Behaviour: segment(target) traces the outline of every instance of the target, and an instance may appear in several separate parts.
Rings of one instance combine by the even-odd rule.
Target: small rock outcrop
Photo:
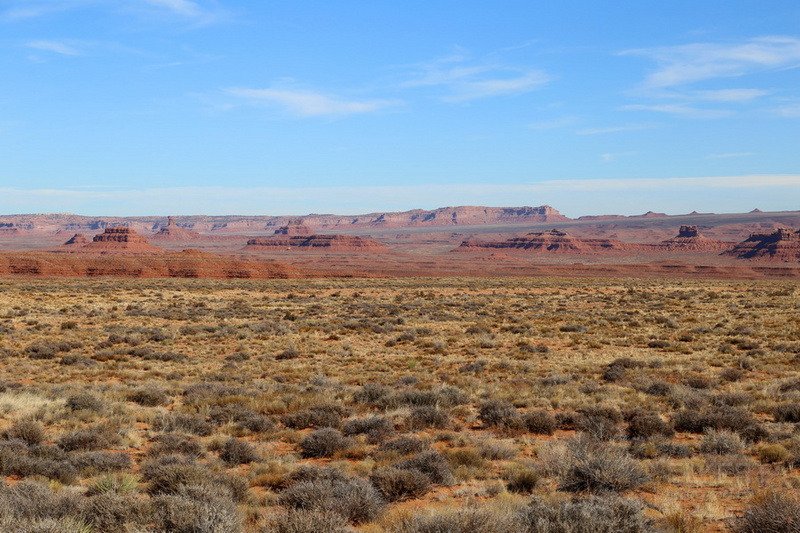
[[[800,230],[795,230],[788,228],[780,228],[771,233],[753,233],[744,241],[735,246],[732,250],[723,253],[723,255],[732,256],[739,259],[762,259],[775,261],[800,262]]]
[[[62,246],[69,247],[80,247],[88,245],[90,242],[88,238],[84,234],[80,233],[75,233],[70,239],[65,242]]]
[[[188,242],[202,240],[205,238],[199,233],[182,227],[175,222],[174,218],[170,216],[168,219],[168,224],[160,229],[159,231],[151,236],[152,240],[161,241]]]

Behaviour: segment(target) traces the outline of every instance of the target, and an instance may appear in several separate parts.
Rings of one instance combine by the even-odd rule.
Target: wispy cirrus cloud
[[[478,63],[460,54],[418,65],[411,79],[402,84],[406,87],[442,87],[446,92],[439,97],[446,102],[461,102],[497,96],[524,94],[534,90],[555,79],[554,76],[537,69],[508,66],[497,63]]]
[[[622,106],[619,109],[627,111],[648,111],[696,119],[716,119],[728,117],[734,113],[730,110],[714,109],[706,109],[694,107],[684,104],[658,104],[654,105],[634,104]]]
[[[196,24],[205,24],[219,20],[223,17],[225,12],[217,5],[207,1],[189,0],[5,0],[8,7],[4,9],[0,8],[0,21],[14,22],[51,15],[60,12],[92,8],[105,11],[151,17],[163,13],[189,20]]]
[[[618,159],[638,155],[638,152],[632,151],[626,152],[604,153],[600,155],[601,159],[606,163],[610,163],[615,161]]]
[[[656,124],[646,123],[636,123],[632,124],[627,124],[619,126],[600,128],[588,128],[576,131],[575,133],[579,135],[592,135],[641,130],[653,129],[660,126]]]
[[[271,87],[264,89],[231,88],[225,91],[229,94],[246,100],[252,103],[264,103],[278,105],[290,113],[302,117],[329,116],[344,116],[374,112],[397,104],[397,101],[376,99],[346,99],[318,92]]]
[[[757,153],[753,152],[736,152],[734,153],[722,153],[710,154],[706,156],[706,159],[726,159],[743,157],[747,157],[757,155]]]
[[[74,56],[81,55],[81,53],[74,45],[52,40],[38,40],[36,41],[32,41],[25,44],[27,48],[55,53],[63,55]]]
[[[646,57],[654,61],[657,66],[656,70],[647,75],[643,82],[643,88],[660,89],[682,86],[709,79],[726,77],[737,77],[764,71],[799,67],[800,63],[800,39],[787,36],[766,36],[735,43],[696,43],[684,45],[630,50],[624,51],[621,55],[633,55]]]
[[[800,104],[792,104],[790,105],[786,105],[778,108],[774,111],[780,116],[790,118],[800,118]]]

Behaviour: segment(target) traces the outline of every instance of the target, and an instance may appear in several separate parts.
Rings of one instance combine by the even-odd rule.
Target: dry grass
[[[447,279],[226,281],[170,280],[0,281],[0,474],[23,484],[0,485],[0,497],[22,529],[53,522],[132,530],[186,520],[202,531],[347,531],[347,521],[365,531],[420,531],[435,524],[481,530],[481,524],[520,524],[535,513],[571,516],[572,524],[550,524],[552,528],[589,527],[589,511],[603,502],[616,502],[608,523],[633,531],[651,522],[666,531],[726,531],[729,523],[741,530],[758,516],[746,503],[766,485],[796,487],[800,457],[797,411],[800,404],[800,309],[797,282],[513,279]],[[389,519],[421,506],[427,513],[398,525]]]

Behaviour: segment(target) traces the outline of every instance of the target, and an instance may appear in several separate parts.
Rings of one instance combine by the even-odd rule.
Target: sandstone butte
[[[777,261],[795,262],[800,261],[800,231],[787,228],[780,228],[771,233],[754,233],[747,239],[722,254],[741,259],[763,259]]]
[[[74,249],[82,253],[99,254],[147,255],[164,254],[165,250],[161,248],[151,245],[147,239],[137,233],[131,228],[123,226],[112,227],[106,228],[104,232],[94,236],[92,242]]]
[[[685,225],[680,227],[678,235],[675,237],[652,245],[654,249],[665,251],[681,251],[704,252],[719,252],[729,250],[735,246],[735,242],[729,242],[707,238],[700,234],[697,226]]]
[[[624,252],[630,249],[630,245],[615,239],[584,239],[574,237],[563,231],[556,229],[546,231],[529,233],[522,237],[516,237],[501,241],[463,241],[456,251],[467,251],[483,249],[522,250],[537,252],[567,254],[600,253],[607,253]]]

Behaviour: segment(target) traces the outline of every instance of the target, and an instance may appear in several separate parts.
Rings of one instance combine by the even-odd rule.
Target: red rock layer
[[[301,220],[291,220],[286,225],[281,227],[274,232],[275,235],[298,236],[309,236],[313,234],[313,231]]]
[[[100,276],[132,278],[158,278],[169,277],[192,278],[220,278],[224,279],[243,278],[263,279],[308,277],[306,273],[295,267],[272,262],[254,261],[245,261],[194,251],[185,251],[180,253],[151,256],[138,256],[106,255],[100,256],[44,253],[22,253],[0,254],[0,276],[14,275],[52,277],[96,277]]]
[[[313,235],[309,236],[301,236],[256,238],[248,240],[244,250],[257,250],[261,248],[285,248],[305,250],[317,249],[328,252],[363,252],[368,253],[389,251],[385,245],[374,239],[356,236],[336,235]]]
[[[748,239],[738,244],[731,250],[722,254],[742,259],[761,259],[794,262],[800,261],[800,230],[794,230],[786,228],[781,228],[769,234],[759,233],[751,234]]]
[[[77,233],[62,245],[64,246],[69,247],[80,247],[88,245],[91,242],[85,236],[85,235],[81,233]]]

